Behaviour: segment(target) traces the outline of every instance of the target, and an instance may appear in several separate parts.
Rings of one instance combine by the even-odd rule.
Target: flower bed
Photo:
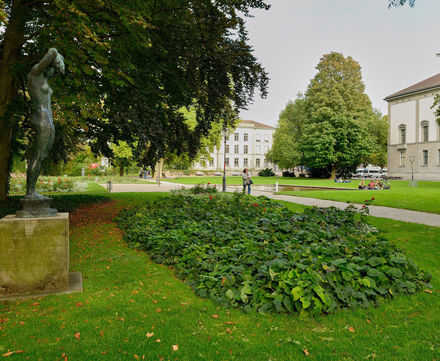
[[[124,211],[118,217],[119,226],[125,230],[124,236],[131,246],[147,251],[155,262],[171,265],[180,277],[186,279],[198,295],[210,298],[221,304],[242,308],[247,311],[274,312],[328,313],[340,307],[369,306],[402,293],[413,293],[428,286],[430,276],[421,270],[388,240],[366,223],[365,211],[357,212],[352,206],[343,211],[333,208],[311,208],[302,213],[294,213],[266,197],[252,198],[243,195],[203,194],[195,196],[176,193],[169,197]]]
[[[75,190],[76,186],[76,182],[72,178],[62,177],[44,177],[40,176],[37,182],[36,187],[37,192],[70,192]],[[12,173],[10,180],[10,193],[26,193],[26,175],[23,173]]]

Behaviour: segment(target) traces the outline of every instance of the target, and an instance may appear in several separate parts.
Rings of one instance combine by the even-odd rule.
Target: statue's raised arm
[[[37,75],[41,73],[49,67],[59,54],[58,53],[57,49],[53,48],[51,48],[42,59],[41,59],[39,63],[33,66],[30,72],[30,74]]]

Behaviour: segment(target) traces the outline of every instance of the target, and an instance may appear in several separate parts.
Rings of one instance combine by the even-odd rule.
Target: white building
[[[388,175],[394,177],[400,177],[404,179],[411,179],[412,171],[415,179],[440,180],[440,128],[434,113],[436,108],[431,108],[436,94],[440,94],[440,74],[436,75],[395,93],[385,98],[388,103],[389,134],[388,143]]]
[[[245,168],[256,171],[265,168],[271,168],[275,171],[276,165],[269,163],[265,157],[268,152],[271,148],[273,141],[273,135],[275,128],[264,124],[249,120],[241,120],[239,124],[232,134],[230,134],[226,142],[226,171],[240,172]],[[225,156],[224,147],[224,140],[223,138],[220,147],[215,149],[211,155],[211,159],[207,164],[203,165],[197,164],[195,168],[207,171],[222,172],[224,167]]]

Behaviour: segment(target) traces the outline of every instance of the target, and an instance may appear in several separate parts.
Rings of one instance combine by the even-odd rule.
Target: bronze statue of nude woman
[[[27,179],[26,194],[23,200],[23,211],[18,211],[16,216],[26,218],[44,216],[53,216],[57,214],[57,210],[49,208],[50,198],[43,196],[36,192],[36,184],[40,173],[42,161],[47,157],[54,140],[55,131],[52,114],[51,105],[51,100],[52,90],[48,84],[48,79],[53,76],[56,71],[64,75],[65,68],[63,56],[54,48],[51,48],[38,64],[33,66],[27,77],[28,91],[31,99],[32,107],[32,113],[30,121],[35,133],[27,169]]]

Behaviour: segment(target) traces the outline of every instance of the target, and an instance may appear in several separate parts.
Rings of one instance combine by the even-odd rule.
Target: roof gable
[[[251,124],[255,126],[255,128],[273,129],[274,129],[274,127],[261,123],[255,121],[249,120],[240,120],[240,125],[243,124]]]
[[[390,95],[383,99],[387,101],[394,99],[395,98],[396,98],[426,90],[428,90],[436,88],[440,88],[440,73],[433,76],[404,89]]]

